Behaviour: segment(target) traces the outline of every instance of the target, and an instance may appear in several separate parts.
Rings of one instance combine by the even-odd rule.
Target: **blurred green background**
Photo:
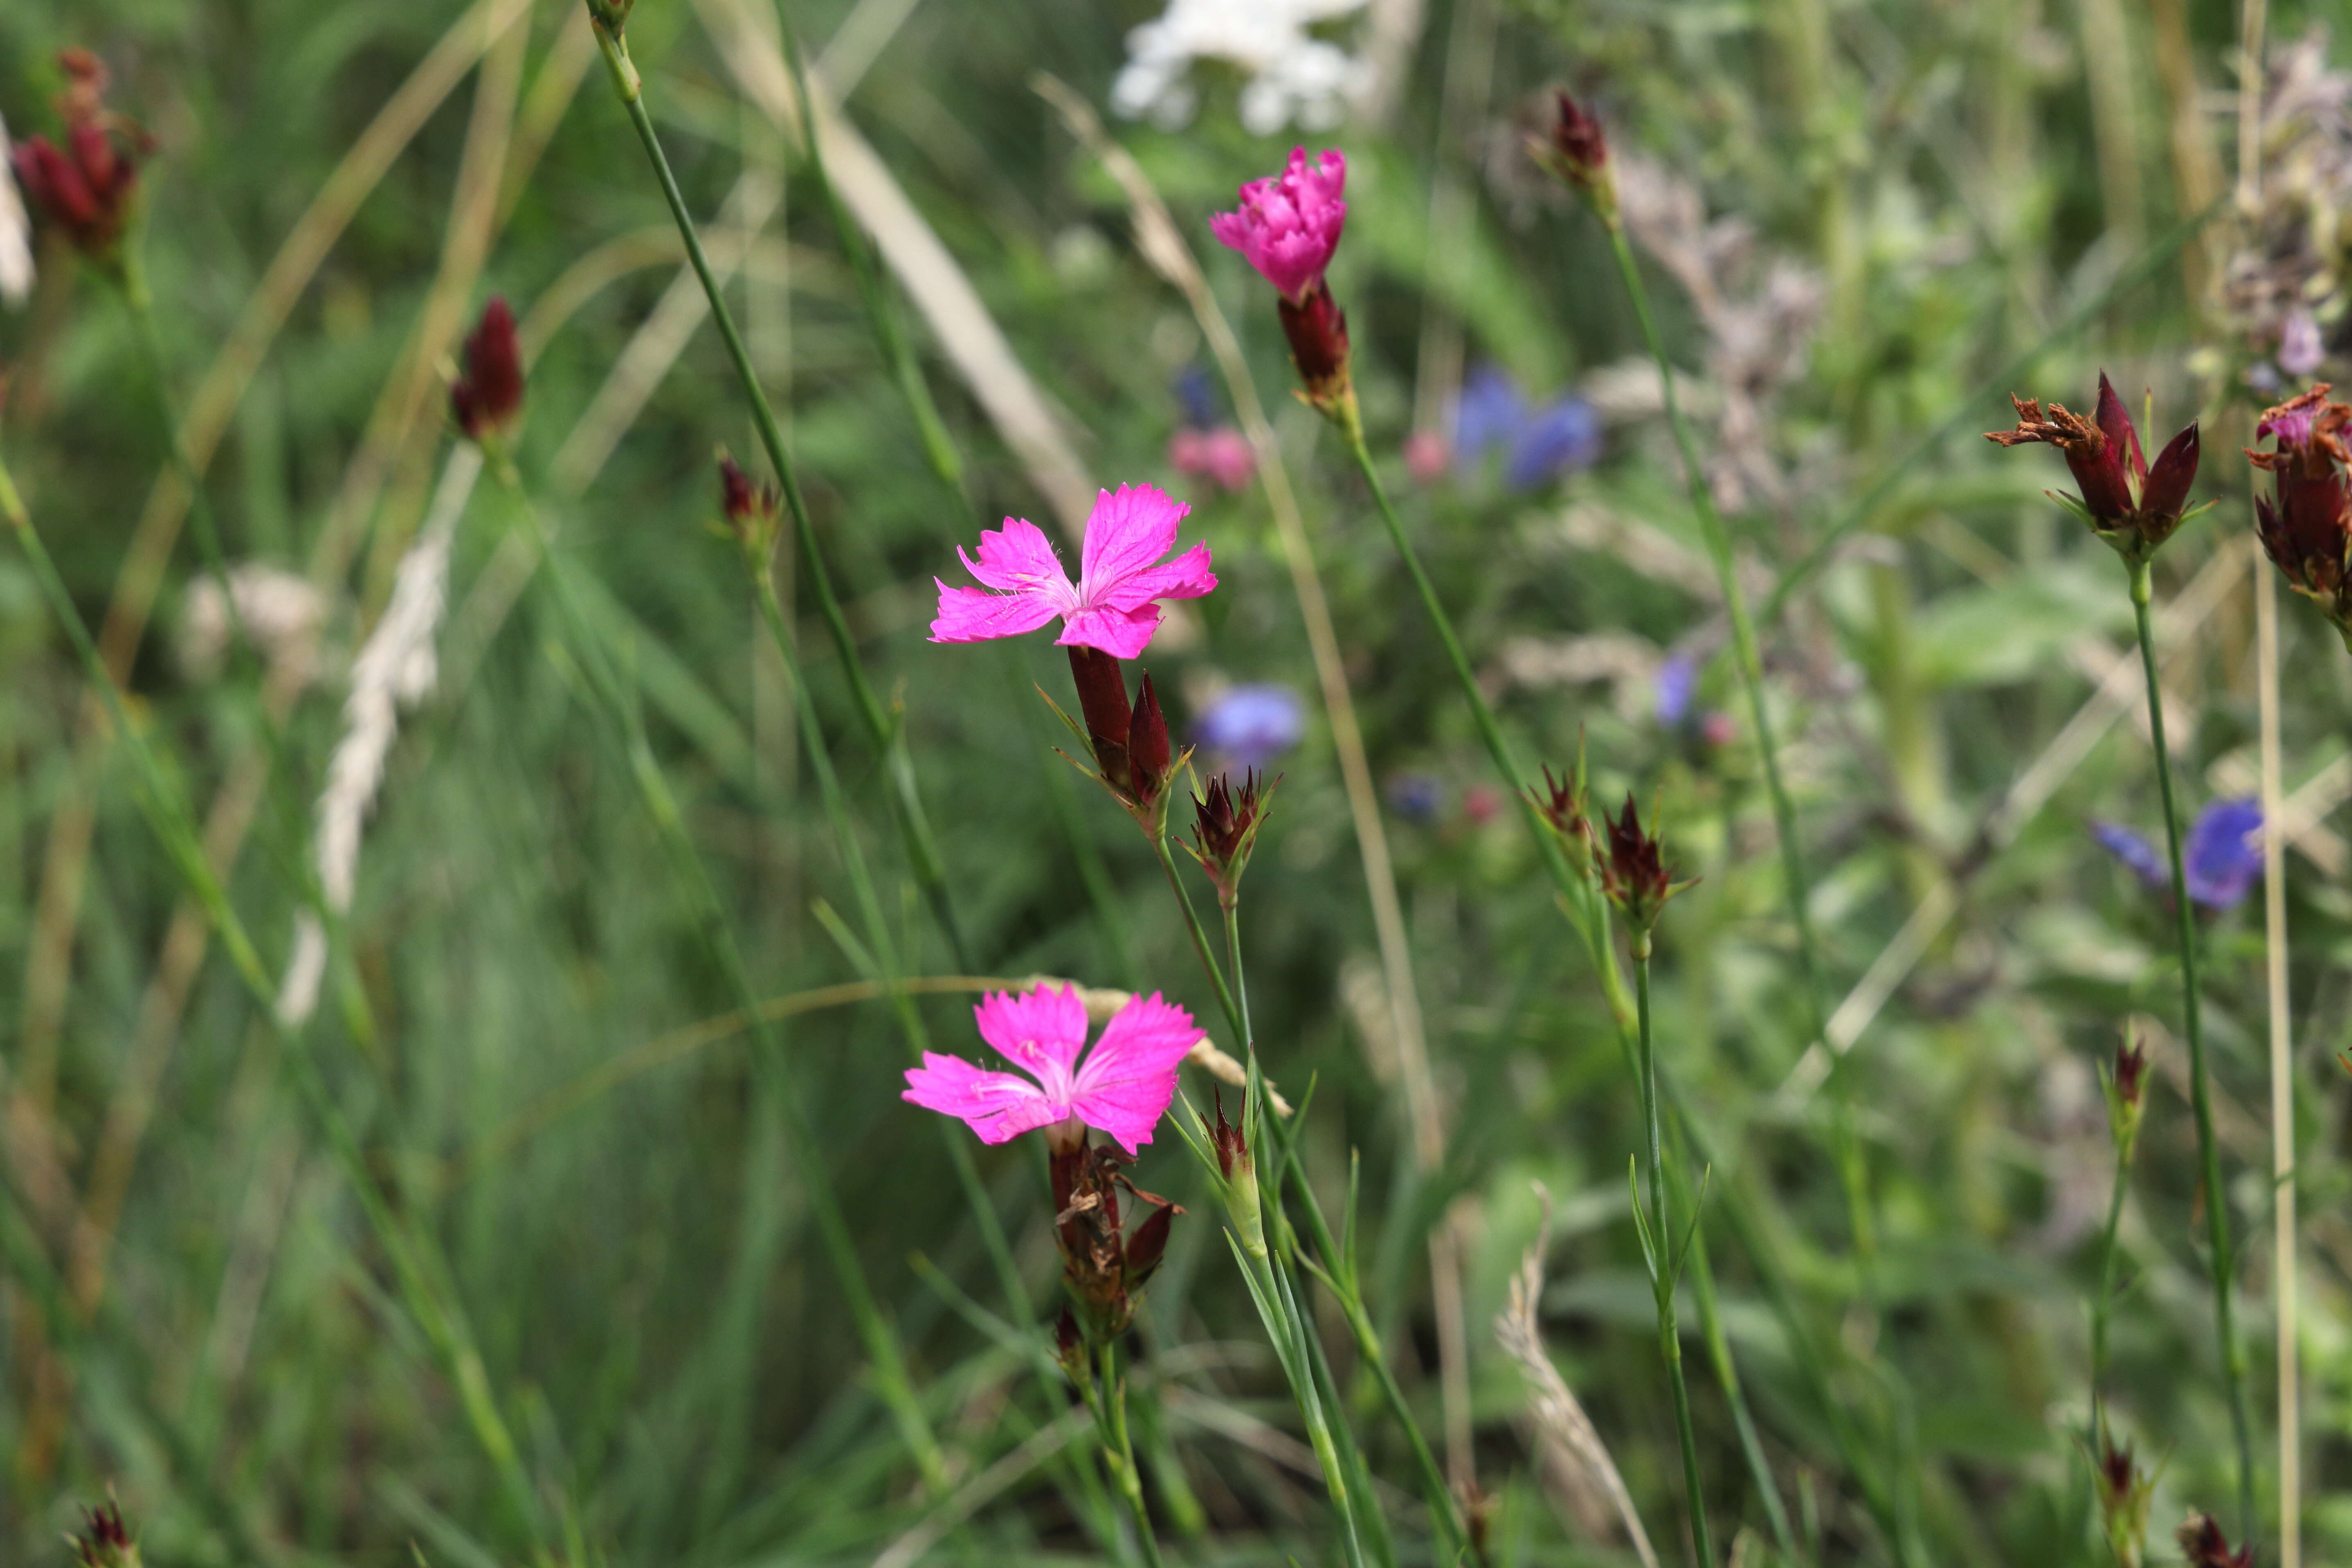
[[[1220,589],[1147,660],[1188,735],[1234,684],[1280,683],[1307,714],[1247,895],[1249,986],[1268,1071],[1317,1089],[1306,1139],[1317,1183],[1336,1205],[1360,1154],[1361,1221],[1376,1310],[1425,1427],[1444,1429],[1428,1237],[1449,1213],[1462,1239],[1472,1441],[1457,1454],[1488,1503],[1496,1561],[1567,1564],[1634,1560],[1574,1479],[1542,1463],[1521,1373],[1490,1330],[1551,1203],[1543,1327],[1665,1558],[1681,1561],[1679,1468],[1622,1179],[1639,1121],[1609,1015],[1344,454],[1286,392],[1293,379],[1267,293],[1204,218],[1295,142],[1347,149],[1350,200],[1333,287],[1349,312],[1367,424],[1412,529],[1525,758],[1570,760],[1582,735],[1599,795],[1660,802],[1672,860],[1701,879],[1660,935],[1661,1048],[1753,1220],[1736,1232],[1716,1195],[1706,1230],[1732,1350],[1800,1535],[1827,1563],[1895,1560],[1867,1486],[1886,1486],[1924,1556],[1954,1564],[2106,1561],[2080,1531],[2092,1248],[2109,1192],[2097,1069],[2127,1020],[2158,1059],[2126,1221],[2113,1383],[2116,1425],[2163,1467],[2157,1533],[2231,1497],[2231,1451],[2210,1325],[2165,902],[2102,850],[2088,825],[2161,830],[2136,692],[2095,694],[2129,647],[2130,608],[2109,553],[2040,496],[2060,471],[2041,453],[2001,458],[1975,433],[2010,424],[2014,390],[2082,405],[2104,365],[2137,406],[2205,422],[2205,495],[2221,499],[2160,559],[2158,592],[2185,609],[2168,675],[2188,807],[2253,793],[2256,763],[2247,470],[2235,453],[2284,372],[2278,307],[2224,283],[2284,267],[2338,370],[2333,193],[2352,79],[2326,75],[2332,6],[2275,5],[2269,34],[2317,76],[2299,169],[2242,231],[2225,200],[2234,173],[2237,16],[2209,0],[1380,0],[1299,31],[1370,89],[1301,103],[1270,127],[1262,70],[1213,59],[1177,73],[1194,100],[1112,111],[1150,5],[919,0],[784,8],[844,111],[938,237],[1087,487],[1150,481],[1193,508]],[[604,634],[624,652],[656,744],[762,994],[793,995],[861,977],[819,910],[849,907],[837,863],[730,548],[712,534],[712,452],[758,450],[718,340],[574,7],[556,1],[21,0],[0,14],[0,105],[12,133],[55,132],[56,51],[95,50],[154,139],[142,243],[165,354],[230,555],[308,579],[320,626],[271,764],[249,678],[190,659],[197,563],[128,318],[113,290],[54,242],[30,300],[0,315],[0,447],[87,617],[112,619],[138,710],[202,809],[244,805],[229,884],[273,968],[289,934],[352,652],[382,611],[450,447],[441,379],[482,300],[503,293],[538,353],[516,457]],[[1102,1560],[1039,1467],[1046,1408],[1020,1357],[936,1279],[1000,1306],[929,1119],[898,1100],[903,1048],[878,1004],[792,1016],[782,1047],[950,1458],[950,1488],[927,1496],[863,1373],[861,1353],[784,1166],[744,1034],[679,1034],[727,1012],[625,760],[601,726],[512,501],[485,483],[457,531],[446,629],[431,693],[402,716],[322,1024],[309,1047],[386,1201],[462,1309],[560,1560],[584,1564]],[[195,942],[84,681],[14,551],[0,560],[0,1030],[6,1077],[6,1274],[0,1278],[0,1561],[63,1563],[58,1536],[109,1484],[158,1564],[532,1561],[531,1540],[421,1321],[234,973]],[[923,639],[972,517],[923,459],[746,26],[773,28],[766,0],[642,0],[629,28],[648,100],[730,281],[877,685],[902,705],[981,973],[1164,991],[1214,1016],[1152,858],[1063,744],[1031,681],[1065,700],[1062,656],[1035,637],[997,649]],[[1520,138],[1549,83],[1599,104],[1752,594],[1856,523],[1765,627],[1833,1005],[1871,977],[1845,1074],[1878,1206],[1875,1264],[1858,1265],[1836,1176],[1826,1097],[1786,1089],[1808,1015],[1721,607],[1599,226],[1525,159]],[[2284,604],[2284,785],[2302,804],[2287,863],[2305,1223],[2302,1320],[2307,1551],[2352,1553],[2352,1234],[2343,1223],[2347,663],[2316,616]],[[1171,1138],[1136,1176],[1193,1211],[1139,1331],[1147,1480],[1163,1541],[1185,1561],[1339,1562],[1213,1205]],[[1136,251],[1124,195],[1034,87],[1046,72],[1102,112],[1197,251],[1274,419],[1331,605],[1397,866],[1444,1131],[1444,1158],[1414,1159],[1405,1061],[1382,1002],[1374,929],[1307,641],[1265,495],[1171,460],[1203,374],[1210,426],[1234,418],[1193,311]],[[2209,1028],[2259,1424],[2273,1343],[2260,897],[2208,920]],[[930,315],[928,285],[895,283],[981,515],[1055,516],[1035,449]],[[955,967],[924,919],[881,807],[877,768],[812,613],[802,640],[909,969]],[[1687,1343],[1717,1537],[1769,1562],[1755,1497],[1704,1345]],[[1043,1171],[1019,1147],[982,1152],[1042,1322],[1056,1274]],[[1528,408],[1584,410],[1521,470],[1454,410],[1507,376]],[[1428,1558],[1397,1436],[1325,1324],[1408,1562]],[[1863,1479],[1766,1307],[1755,1248],[1827,1349],[1839,1416],[1879,1473]],[[965,995],[920,1005],[940,1048],[977,1056]],[[1904,966],[1878,963],[1923,903],[1951,910]]]

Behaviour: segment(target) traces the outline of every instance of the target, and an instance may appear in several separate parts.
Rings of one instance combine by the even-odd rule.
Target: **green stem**
[[[534,1489],[489,1387],[487,1373],[455,1293],[437,1288],[429,1273],[423,1240],[411,1236],[378,1189],[366,1155],[309,1054],[304,1031],[289,1028],[278,1016],[275,986],[256,946],[201,848],[191,809],[139,730],[5,467],[0,464],[0,514],[15,532],[52,613],[70,641],[130,755],[139,780],[138,798],[143,813],[259,1012],[310,1111],[317,1117],[337,1161],[394,1268],[404,1301],[447,1366],[472,1429],[497,1473],[519,1521],[544,1553],[546,1539]]]
[[[1650,992],[1650,942],[1647,931],[1636,931],[1633,936],[1641,1071],[1642,1106],[1645,1122],[1645,1151],[1652,1215],[1649,1264],[1656,1306],[1661,1352],[1668,1373],[1683,1462],[1688,1521],[1696,1560],[1701,1568],[1713,1568],[1714,1559],[1706,1520],[1696,1443],[1683,1365],[1675,1300],[1681,1232],[1669,1204],[1664,1175]]]
[[[960,967],[971,966],[970,952],[954,913],[937,843],[920,800],[902,735],[871,689],[809,517],[793,458],[706,253],[644,100],[642,84],[625,43],[598,24],[593,28],[621,100],[650,161],[692,267],[704,289],[714,323],[722,337],[787,506],[799,554],[864,726],[883,758],[893,813],[916,879]]]
[[[679,884],[696,908],[704,945],[723,973],[755,1036],[754,1070],[767,1079],[783,1114],[791,1153],[831,1265],[871,1364],[877,1388],[929,1489],[943,1494],[949,1483],[944,1457],[919,1405],[896,1333],[880,1310],[818,1150],[814,1131],[786,1064],[782,1041],[766,1017],[718,895],[684,825],[678,804],[653,752],[634,698],[610,666],[571,584],[567,569],[536,509],[522,492],[511,465],[500,459],[495,465],[529,524],[547,568],[568,637],[602,704],[617,723],[635,782],[668,852]],[[807,712],[804,689],[799,708]]]
[[[1247,1050],[1249,1031],[1246,1017],[1214,955],[1205,929],[1195,910],[1176,868],[1165,833],[1151,835],[1156,855],[1178,902],[1197,957],[1210,982],[1235,1040]]]
[[[1227,962],[1238,1017],[1239,1038],[1245,1057],[1255,1055],[1255,1040],[1240,943],[1237,901],[1224,905],[1223,911],[1227,950]]]
[[[1794,1532],[1742,1385],[1723,1323],[1703,1227],[1694,1227],[1690,1248],[1691,1275],[1701,1332],[1719,1386],[1733,1419],[1743,1458],[1780,1554],[1793,1565],[1801,1562]],[[1674,1176],[1679,1202],[1683,1189],[1679,1176]]]
[[[1617,267],[1660,379],[1664,412],[1684,467],[1687,489],[1714,568],[1732,633],[1734,652],[1771,802],[1789,908],[1799,950],[1811,1039],[1826,1043],[1825,982],[1809,907],[1810,884],[1803,862],[1794,806],[1783,774],[1769,709],[1759,643],[1725,525],[1717,513],[1694,433],[1679,404],[1674,370],[1654,321],[1646,289],[1621,219],[1605,224]],[[1874,1269],[1875,1237],[1864,1164],[1853,1128],[1849,1088],[1841,1077],[1832,1087],[1837,1160],[1857,1257],[1862,1265],[1866,1296],[1875,1300]]]
[[[2256,1528],[2251,1422],[2246,1391],[2244,1356],[2234,1328],[2232,1292],[2234,1270],[2226,1198],[2211,1112],[2210,1078],[2201,1023],[2199,960],[2194,908],[2187,891],[2180,830],[2163,717],[2160,682],[2150,614],[2151,586],[2148,565],[2144,561],[2127,566],[2142,661],[2155,763],[2165,824],[2179,952],[2181,965],[2184,1029],[2189,1058],[2191,1103],[2199,1145],[2202,1191],[2208,1222],[2218,1342],[2230,1401],[2238,1459],[2238,1496],[2241,1531],[2251,1536]]]
[[[1119,1492],[1129,1509],[1147,1568],[1160,1568],[1161,1559],[1137,1467],[1128,1423],[1125,1387],[1118,1372],[1116,1336],[1106,1336],[1099,1348],[1100,1404],[1097,1409],[1098,1434]],[[1107,1412],[1108,1429],[1098,1425]]]

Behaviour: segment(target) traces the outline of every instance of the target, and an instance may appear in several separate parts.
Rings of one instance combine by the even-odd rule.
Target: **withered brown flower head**
[[[58,56],[69,83],[57,102],[65,130],[62,148],[43,135],[31,136],[10,151],[16,177],[30,203],[81,252],[94,261],[111,264],[132,210],[139,159],[150,148],[150,139],[131,121],[107,110],[102,99],[110,78],[103,64],[87,50],[73,48]]]
[[[2145,563],[2178,529],[2200,457],[2199,427],[2192,422],[2166,445],[2152,469],[2144,457],[2137,432],[2125,406],[2103,372],[2094,416],[2088,419],[2053,402],[2045,415],[2040,401],[2011,396],[2019,419],[2013,430],[1986,432],[1987,438],[2005,447],[2036,443],[2053,445],[2063,454],[2081,493],[2079,498],[2053,494],[2134,565]]]
[[[2247,450],[2250,462],[2271,472],[2275,497],[2256,497],[2257,533],[2265,552],[2292,588],[2318,603],[2352,648],[2352,498],[2345,470],[2352,462],[2343,433],[2352,422],[2352,406],[2328,400],[2329,384],[2322,384],[2266,411],[2256,428],[2257,438],[2271,437],[2273,451]]]
[[[1073,1146],[1049,1146],[1049,1166],[1057,1209],[1056,1237],[1065,1260],[1065,1280],[1087,1321],[1093,1339],[1125,1331],[1147,1282],[1161,1263],[1174,1215],[1183,1212],[1179,1205],[1135,1186],[1123,1173],[1125,1155],[1113,1144],[1093,1145],[1083,1139]],[[1120,1202],[1120,1193],[1151,1211],[1132,1226]]]
[[[2232,1553],[2218,1523],[2209,1515],[2192,1511],[2175,1534],[2189,1568],[2252,1568],[2254,1560],[2252,1545]]]

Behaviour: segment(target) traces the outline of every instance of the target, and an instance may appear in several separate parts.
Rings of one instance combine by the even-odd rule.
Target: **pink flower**
[[[1056,646],[1090,647],[1124,660],[1142,654],[1161,618],[1158,599],[1200,597],[1216,587],[1208,544],[1197,544],[1173,561],[1162,563],[1189,510],[1153,486],[1140,485],[1101,493],[1085,528],[1081,578],[1074,586],[1045,533],[1026,520],[1008,518],[1000,531],[982,531],[978,562],[958,550],[966,567],[985,589],[950,587],[934,579],[940,596],[930,641],[966,642],[1021,635],[1042,627],[1057,616],[1065,622]]]
[[[908,1069],[904,1100],[964,1120],[985,1143],[1001,1144],[1025,1131],[1075,1122],[1106,1132],[1133,1157],[1152,1133],[1175,1094],[1178,1065],[1202,1033],[1184,1008],[1165,1003],[1159,994],[1132,997],[1108,1023],[1084,1062],[1088,1020],[1077,989],[1045,987],[1025,994],[989,993],[973,1009],[980,1035],[1029,1077],[981,1068],[961,1058],[926,1051],[922,1068]]]
[[[1181,427],[1171,437],[1167,456],[1171,466],[1185,475],[1206,478],[1224,490],[1236,492],[1248,485],[1254,471],[1255,456],[1247,438],[1229,425],[1208,429]]]
[[[1346,174],[1344,155],[1337,149],[1325,150],[1311,165],[1302,147],[1295,147],[1284,174],[1241,185],[1237,212],[1212,216],[1211,228],[1217,240],[1237,251],[1290,301],[1297,304],[1320,282],[1341,234],[1347,209],[1342,197]]]

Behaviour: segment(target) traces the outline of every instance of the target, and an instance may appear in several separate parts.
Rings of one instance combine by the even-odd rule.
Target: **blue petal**
[[[2184,843],[2184,875],[2192,901],[2215,910],[2226,910],[2241,903],[2263,868],[2261,846],[2251,838],[2263,825],[2259,803],[2249,798],[2214,801],[2199,815]]]
[[[1528,416],[1525,401],[1508,374],[1491,364],[1481,364],[1468,374],[1455,403],[1454,443],[1458,460],[1468,463],[1495,447],[1507,447],[1514,441]]]
[[[2135,831],[2112,823],[2095,822],[2090,826],[2093,837],[2152,889],[2162,890],[2169,888],[2169,874],[2164,859],[2152,844]]]
[[[1296,745],[1303,733],[1306,710],[1299,697],[1288,688],[1270,683],[1232,687],[1208,707],[1196,721],[1195,731],[1199,742],[1244,766],[1260,765]]]
[[[1670,729],[1679,726],[1687,715],[1696,689],[1699,664],[1696,655],[1688,652],[1679,652],[1670,656],[1658,668],[1655,678],[1654,713],[1661,725]]]
[[[1206,372],[1197,363],[1188,363],[1174,378],[1174,391],[1184,414],[1185,424],[1194,428],[1208,429],[1220,423],[1214,391]]]
[[[1512,489],[1533,489],[1564,472],[1590,466],[1600,455],[1602,426],[1595,410],[1582,400],[1570,395],[1542,408],[1526,421],[1512,442],[1504,479]]]

